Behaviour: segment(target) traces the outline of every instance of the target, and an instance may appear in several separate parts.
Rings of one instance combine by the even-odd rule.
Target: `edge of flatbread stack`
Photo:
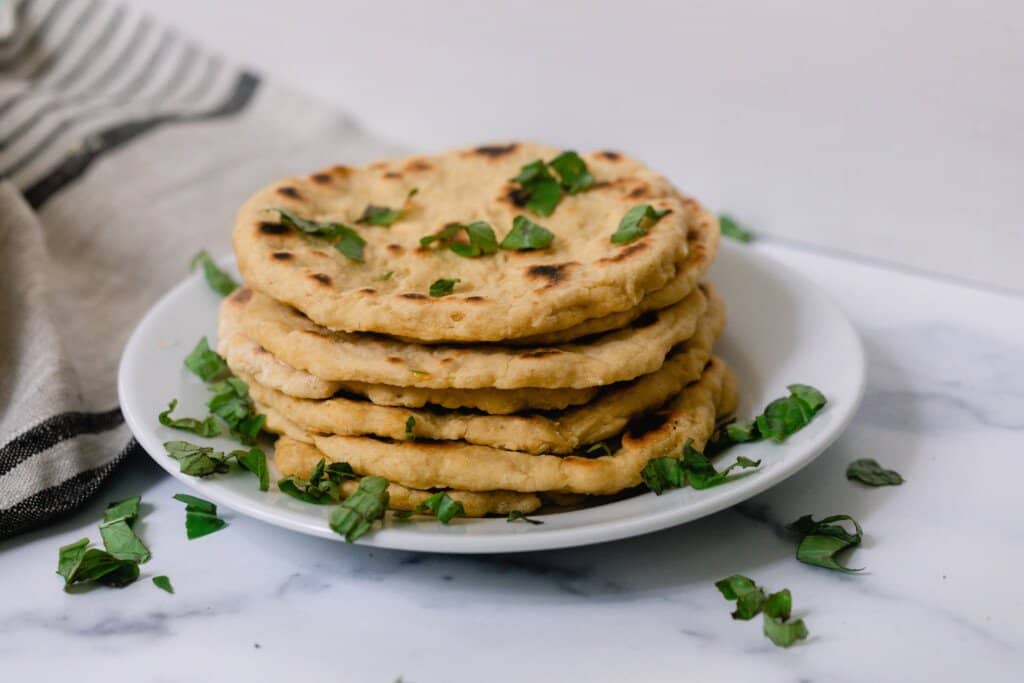
[[[356,168],[341,166],[276,182],[254,194],[239,210],[232,238],[244,284],[222,302],[217,348],[266,420],[264,429],[278,435],[273,462],[282,475],[306,480],[325,463],[344,463],[348,474],[338,487],[340,498],[353,497],[368,478],[385,478],[383,499],[393,511],[438,512],[428,504],[440,494],[464,516],[504,515],[597,502],[641,487],[646,465],[656,458],[678,457],[685,445],[701,450],[738,400],[735,377],[713,349],[725,326],[725,302],[705,276],[719,245],[717,218],[642,163],[610,150],[582,155],[520,141],[377,162]]]

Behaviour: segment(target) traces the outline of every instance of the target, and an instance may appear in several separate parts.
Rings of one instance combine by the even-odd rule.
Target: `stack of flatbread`
[[[274,459],[282,474],[306,477],[320,460],[348,463],[357,474],[387,478],[392,509],[413,509],[436,491],[445,490],[471,516],[533,511],[545,504],[577,504],[588,497],[613,495],[642,484],[641,470],[650,459],[678,454],[688,439],[702,449],[720,417],[733,411],[737,391],[730,370],[711,351],[725,324],[724,305],[713,286],[701,279],[718,249],[717,218],[641,163],[613,151],[579,155],[588,177],[574,186],[548,166],[562,151],[534,144],[512,143],[374,163],[358,168],[340,166],[276,182],[251,197],[239,211],[232,239],[245,286],[224,300],[219,321],[219,349],[234,373],[246,382],[269,431],[279,434]],[[554,208],[543,194],[558,190]]]

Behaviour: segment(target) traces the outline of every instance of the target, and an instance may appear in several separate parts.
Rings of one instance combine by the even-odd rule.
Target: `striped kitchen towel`
[[[341,162],[354,163],[399,151],[367,136],[346,117],[324,104],[237,67],[130,8],[95,0],[29,0],[2,4],[0,51],[0,539],[29,530],[72,510],[88,499],[124,459],[143,455],[123,423],[116,396],[116,369],[122,347],[136,322],[165,290],[184,276],[190,256],[203,247],[215,254],[227,252],[233,213],[250,192],[277,177]]]

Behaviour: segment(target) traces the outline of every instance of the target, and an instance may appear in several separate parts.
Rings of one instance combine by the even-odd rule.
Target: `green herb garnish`
[[[566,192],[574,194],[590,189],[595,182],[582,158],[575,151],[565,151],[546,164],[540,158],[521,167],[519,174],[510,181],[521,185],[521,192],[526,201],[525,205],[528,210],[539,215],[550,216]],[[555,179],[549,168],[559,175],[559,180]]]
[[[390,499],[387,491],[388,481],[382,477],[370,476],[361,479],[356,491],[331,512],[329,519],[329,525],[335,532],[345,537],[347,542],[352,543],[370,530],[374,521],[383,518]]]
[[[862,572],[862,568],[852,569],[838,562],[836,554],[859,545],[862,540],[863,532],[858,522],[849,515],[841,514],[829,516],[817,522],[811,515],[803,516],[785,528],[802,536],[796,552],[797,559],[805,563],[846,573]],[[851,533],[843,526],[834,522],[851,522],[855,530]]]
[[[723,236],[744,243],[752,241],[753,237],[752,233],[741,226],[733,219],[726,214],[719,215],[720,231]]]
[[[160,424],[173,428],[191,432],[204,437],[213,437],[221,434],[221,430],[215,419],[212,415],[201,421],[195,418],[181,418],[173,419],[169,416],[175,409],[177,405],[177,399],[172,399],[166,411],[160,413],[158,417]]]
[[[165,575],[152,577],[152,582],[154,585],[168,593],[173,594],[174,590],[169,578]]]
[[[522,188],[522,192],[526,199],[525,207],[532,212],[544,216],[550,216],[560,201],[564,193],[560,184],[552,175],[542,160],[538,159],[520,168],[520,172],[511,182],[519,183]]]
[[[112,587],[123,587],[135,581],[139,575],[139,567],[137,562],[130,559],[118,559],[108,552],[94,548],[89,548],[90,541],[87,537],[59,549],[57,573],[65,579],[65,590],[74,584],[93,581]]]
[[[870,486],[901,485],[904,480],[897,471],[885,469],[874,459],[866,458],[856,460],[850,463],[846,471],[846,477],[852,481],[857,481]]]
[[[267,491],[269,488],[269,473],[266,455],[260,448],[253,448],[247,451],[239,450],[234,451],[230,454],[242,468],[251,472],[257,476],[259,483],[259,491]]]
[[[339,486],[345,479],[355,479],[356,475],[347,463],[342,462],[327,464],[325,459],[321,458],[314,467],[308,479],[292,476],[286,477],[278,481],[278,486],[281,491],[293,497],[306,502],[319,505],[337,503],[341,498]]]
[[[753,420],[737,421],[726,426],[725,435],[736,444],[768,438],[780,444],[791,435],[807,425],[826,403],[826,399],[820,391],[812,386],[801,384],[792,384],[787,387],[790,392],[790,396],[777,399],[769,403],[764,412]]]
[[[209,347],[207,340],[204,336],[185,359],[184,364],[204,382],[216,381],[232,374],[223,358]]]
[[[201,263],[207,283],[214,291],[224,296],[231,294],[239,285],[226,273],[219,268],[209,254],[204,249],[195,255],[190,263],[190,270],[194,269],[197,263]]]
[[[216,516],[217,508],[214,503],[188,494],[174,494],[173,498],[186,504],[186,531],[187,539],[192,540],[216,532],[225,526],[227,522]]]
[[[343,224],[334,222],[317,222],[306,219],[288,210],[277,208],[271,208],[266,211],[276,211],[280,214],[281,222],[306,234],[333,242],[335,248],[349,259],[360,263],[364,261],[363,252],[365,242],[355,230]]]
[[[362,215],[356,222],[359,224],[366,224],[376,226],[390,227],[394,223],[402,217],[408,206],[409,200],[418,193],[418,188],[413,188],[408,194],[402,208],[396,209],[371,204],[367,205]]]
[[[110,555],[120,560],[130,560],[137,563],[144,563],[152,557],[150,551],[135,533],[132,527],[133,518],[127,517],[122,517],[103,522],[100,526],[100,532],[104,546]]]
[[[622,218],[616,231],[611,237],[611,242],[618,244],[628,244],[647,234],[648,230],[656,224],[660,219],[671,211],[671,209],[657,210],[648,204],[633,206]]]
[[[429,295],[436,298],[443,297],[452,293],[455,285],[462,281],[458,278],[452,279],[446,279],[442,278],[435,281],[429,286]]]
[[[797,641],[806,638],[809,633],[802,619],[789,623],[792,601],[790,591],[785,589],[767,596],[762,588],[751,579],[741,575],[734,575],[714,583],[726,600],[736,601],[736,609],[732,614],[732,619],[743,620],[750,620],[759,613],[763,613],[763,632],[776,646],[789,647]]]
[[[375,280],[380,281],[385,281],[390,280],[394,273],[394,271],[389,271],[377,277],[376,276]]]
[[[415,440],[414,428],[416,423],[415,416],[409,416],[405,424],[405,440]]]
[[[440,232],[434,235],[429,235],[420,239],[420,244],[425,247],[435,242],[446,246],[453,252],[463,257],[472,258],[487,254],[497,253],[498,246],[494,232],[490,224],[484,221],[475,221],[468,224],[457,223],[449,224]],[[468,242],[453,241],[462,232],[466,232]]]
[[[256,413],[246,383],[234,376],[208,386],[214,395],[208,402],[209,410],[228,424],[231,434],[240,440],[244,445],[253,445],[265,422],[265,416]]]
[[[454,517],[464,515],[464,507],[460,502],[456,501],[449,496],[447,492],[442,491],[432,495],[421,503],[415,507],[415,512],[420,513],[429,512],[433,513],[442,524],[448,524]]]
[[[761,612],[766,598],[764,591],[750,578],[740,575],[733,575],[714,583],[725,599],[736,602],[736,609],[731,615],[734,620],[749,620]]]
[[[553,234],[545,228],[531,221],[523,215],[517,215],[513,221],[513,227],[500,244],[500,249],[524,251],[522,250],[544,249],[550,246],[554,238]]]
[[[170,441],[163,443],[168,455],[179,462],[181,472],[192,476],[203,477],[215,474],[228,472],[230,468],[228,457],[223,452],[217,451],[210,447],[199,446],[186,441]]]
[[[735,469],[757,468],[761,461],[755,461],[741,456],[724,470],[718,472],[707,457],[692,446],[692,439],[688,439],[684,446],[680,458],[668,457],[654,458],[645,465],[641,474],[648,487],[658,495],[669,489],[680,488],[686,485],[699,490],[719,485],[736,478],[728,476]]]
[[[507,520],[510,523],[518,521],[523,521],[533,525],[542,525],[544,522],[540,520],[530,518],[524,513],[520,511],[512,511],[508,513]]]
[[[585,161],[574,151],[565,151],[549,162],[549,166],[560,176],[562,187],[570,194],[575,194],[590,189],[594,183],[594,176],[588,171]]]
[[[787,648],[800,640],[806,639],[810,633],[802,619],[790,622],[792,597],[788,588],[768,596],[763,609],[763,632],[775,645]]]

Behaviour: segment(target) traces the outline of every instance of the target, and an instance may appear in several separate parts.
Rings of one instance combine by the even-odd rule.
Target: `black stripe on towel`
[[[104,155],[165,124],[187,123],[204,121],[236,115],[245,109],[253,99],[260,81],[256,75],[249,72],[243,72],[238,77],[231,92],[225,101],[213,109],[193,114],[163,114],[115,125],[88,137],[81,149],[69,155],[53,170],[27,188],[23,194],[32,207],[37,209],[59,191],[83,175],[92,163]]]
[[[0,477],[26,460],[70,438],[83,434],[95,434],[119,427],[124,421],[119,407],[109,411],[100,413],[70,412],[54,415],[15,437],[0,448]]]
[[[71,512],[75,510],[93,496],[115,468],[128,457],[137,457],[144,452],[134,437],[112,460],[96,468],[85,471],[53,487],[46,489],[27,498],[11,507],[0,511],[0,540],[35,528],[53,519]]]

